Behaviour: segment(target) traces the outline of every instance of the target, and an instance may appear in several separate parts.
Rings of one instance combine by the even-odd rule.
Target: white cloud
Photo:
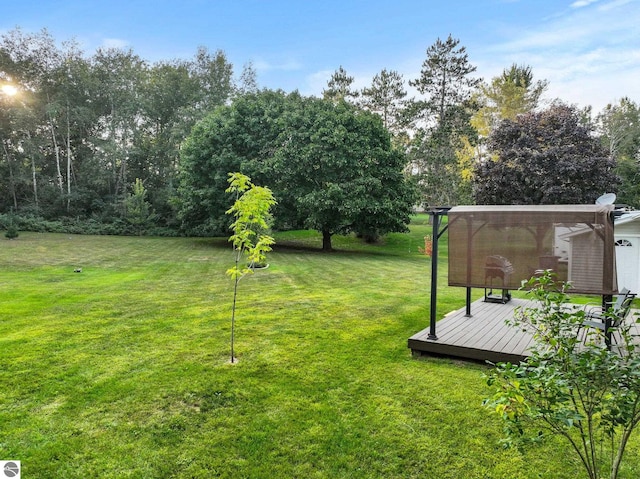
[[[549,84],[546,96],[548,100],[557,98],[582,107],[591,105],[595,112],[625,96],[640,102],[640,40],[640,0],[575,0],[573,8],[559,7],[556,14],[542,18],[526,26],[513,23],[495,26],[496,33],[490,43],[468,45],[470,63],[478,67],[474,76],[483,78],[488,81],[513,64],[527,65],[532,68],[535,80],[548,80]],[[409,96],[419,96],[415,89],[408,86],[408,81],[419,77],[421,65],[425,58],[423,48],[399,59],[397,64],[379,65],[397,71],[403,75]],[[318,70],[310,73],[297,83],[301,94],[320,96],[335,68]],[[350,68],[347,61],[344,65],[348,74],[355,78],[353,86],[358,89],[369,85],[376,72],[371,67],[361,70]]]
[[[592,105],[596,111],[617,98],[628,96],[637,101],[640,97],[640,84],[637,80],[640,69],[640,9],[637,0],[615,0],[603,3],[596,8],[583,8],[598,1],[590,0],[577,0],[571,5],[575,10],[566,11],[552,19],[547,19],[525,32],[513,33],[502,42],[487,46],[479,60],[479,70],[485,78],[491,78],[513,63],[530,65],[536,78],[549,80],[549,95],[581,106]]]
[[[597,8],[601,11],[606,11],[621,7],[632,2],[637,1],[635,0],[614,0],[610,2],[603,5]]]
[[[572,9],[573,8],[580,8],[585,7],[594,3],[596,3],[600,0],[578,0],[576,1],[570,5]]]
[[[101,47],[107,49],[123,49],[129,47],[130,45],[128,41],[122,39],[110,38],[106,38],[102,40]]]
[[[303,95],[309,95],[322,96],[322,90],[326,88],[327,83],[334,71],[332,70],[321,70],[308,75],[307,75],[304,81],[304,86],[300,90]]]

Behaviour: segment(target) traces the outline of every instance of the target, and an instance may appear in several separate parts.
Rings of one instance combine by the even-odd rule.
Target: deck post
[[[613,295],[603,295],[602,300],[602,305],[604,317],[605,337],[605,344],[608,350],[611,350],[612,344],[612,333],[611,329],[612,325],[612,320],[610,316],[606,314],[608,309],[613,304]],[[603,289],[608,290],[612,282],[613,270],[610,265],[614,264],[615,252],[615,246],[613,251],[605,248],[603,258],[604,263],[603,278]],[[605,227],[605,234],[609,236],[605,240],[605,244],[609,243],[613,244],[615,240],[614,232],[615,228],[615,218],[622,215],[623,211],[619,210],[615,210],[610,213],[611,224],[613,226],[610,230]]]
[[[472,317],[471,310],[471,287],[467,287],[466,290],[466,312],[465,316],[468,317]]]
[[[448,229],[448,223],[440,232],[440,222],[441,216],[447,215],[451,207],[445,206],[432,209],[429,212],[433,219],[432,224],[432,234],[431,277],[430,322],[428,340],[438,340],[436,333],[437,307],[437,280],[438,258],[438,248],[440,236]]]
[[[437,300],[437,276],[438,256],[439,228],[440,216],[438,211],[434,210],[432,214],[433,219],[432,223],[432,240],[431,273],[431,284],[430,307],[430,328],[428,338],[430,340],[437,340],[436,330]]]

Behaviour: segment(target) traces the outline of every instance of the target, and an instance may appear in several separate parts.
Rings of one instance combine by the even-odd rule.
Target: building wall
[[[600,272],[602,271],[603,257],[602,248],[597,245],[600,241],[596,234],[582,234],[573,237],[569,262],[568,280],[577,288],[582,289],[592,289],[596,290],[602,286],[602,276]]]
[[[626,287],[630,289],[632,293],[640,294],[640,221],[635,221],[615,226],[616,254],[616,259],[618,282],[619,289]]]

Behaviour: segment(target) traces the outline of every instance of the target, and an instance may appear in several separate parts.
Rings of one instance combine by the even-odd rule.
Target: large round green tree
[[[282,122],[286,116],[285,109],[289,103],[294,102],[297,95],[286,95],[282,92],[263,91],[238,97],[231,105],[220,107],[197,124],[182,146],[180,162],[180,184],[178,189],[179,211],[183,228],[188,234],[207,235],[225,235],[231,222],[225,212],[230,206],[231,199],[226,193],[228,172],[241,171],[249,176],[258,184],[272,184],[259,173],[270,169],[263,163],[273,156],[273,152],[283,129]]]
[[[403,173],[406,160],[403,154],[391,145],[390,135],[377,115],[363,111],[343,101],[337,102],[266,90],[239,98],[229,106],[220,108],[194,129],[183,149],[180,193],[183,222],[189,230],[209,234],[225,232],[226,220],[224,213],[229,201],[224,193],[227,172],[241,171],[255,179],[259,184],[269,184],[279,202],[274,214],[276,227],[284,228],[301,227],[318,230],[323,236],[323,249],[331,250],[331,235],[354,232],[372,238],[391,232],[405,230],[416,198],[415,189]]]
[[[331,250],[331,235],[354,232],[371,239],[389,232],[405,231],[413,206],[417,200],[415,189],[403,174],[406,159],[403,153],[392,147],[389,132],[385,129],[379,116],[359,109],[343,101],[337,103],[315,98],[306,98],[290,112],[285,139],[274,154],[275,183],[289,214],[295,214],[305,227],[323,233],[323,250]]]

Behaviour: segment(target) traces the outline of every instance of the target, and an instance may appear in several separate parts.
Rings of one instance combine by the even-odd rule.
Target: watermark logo
[[[0,478],[5,479],[3,478],[20,479],[21,475],[21,466],[20,461],[0,461]]]

